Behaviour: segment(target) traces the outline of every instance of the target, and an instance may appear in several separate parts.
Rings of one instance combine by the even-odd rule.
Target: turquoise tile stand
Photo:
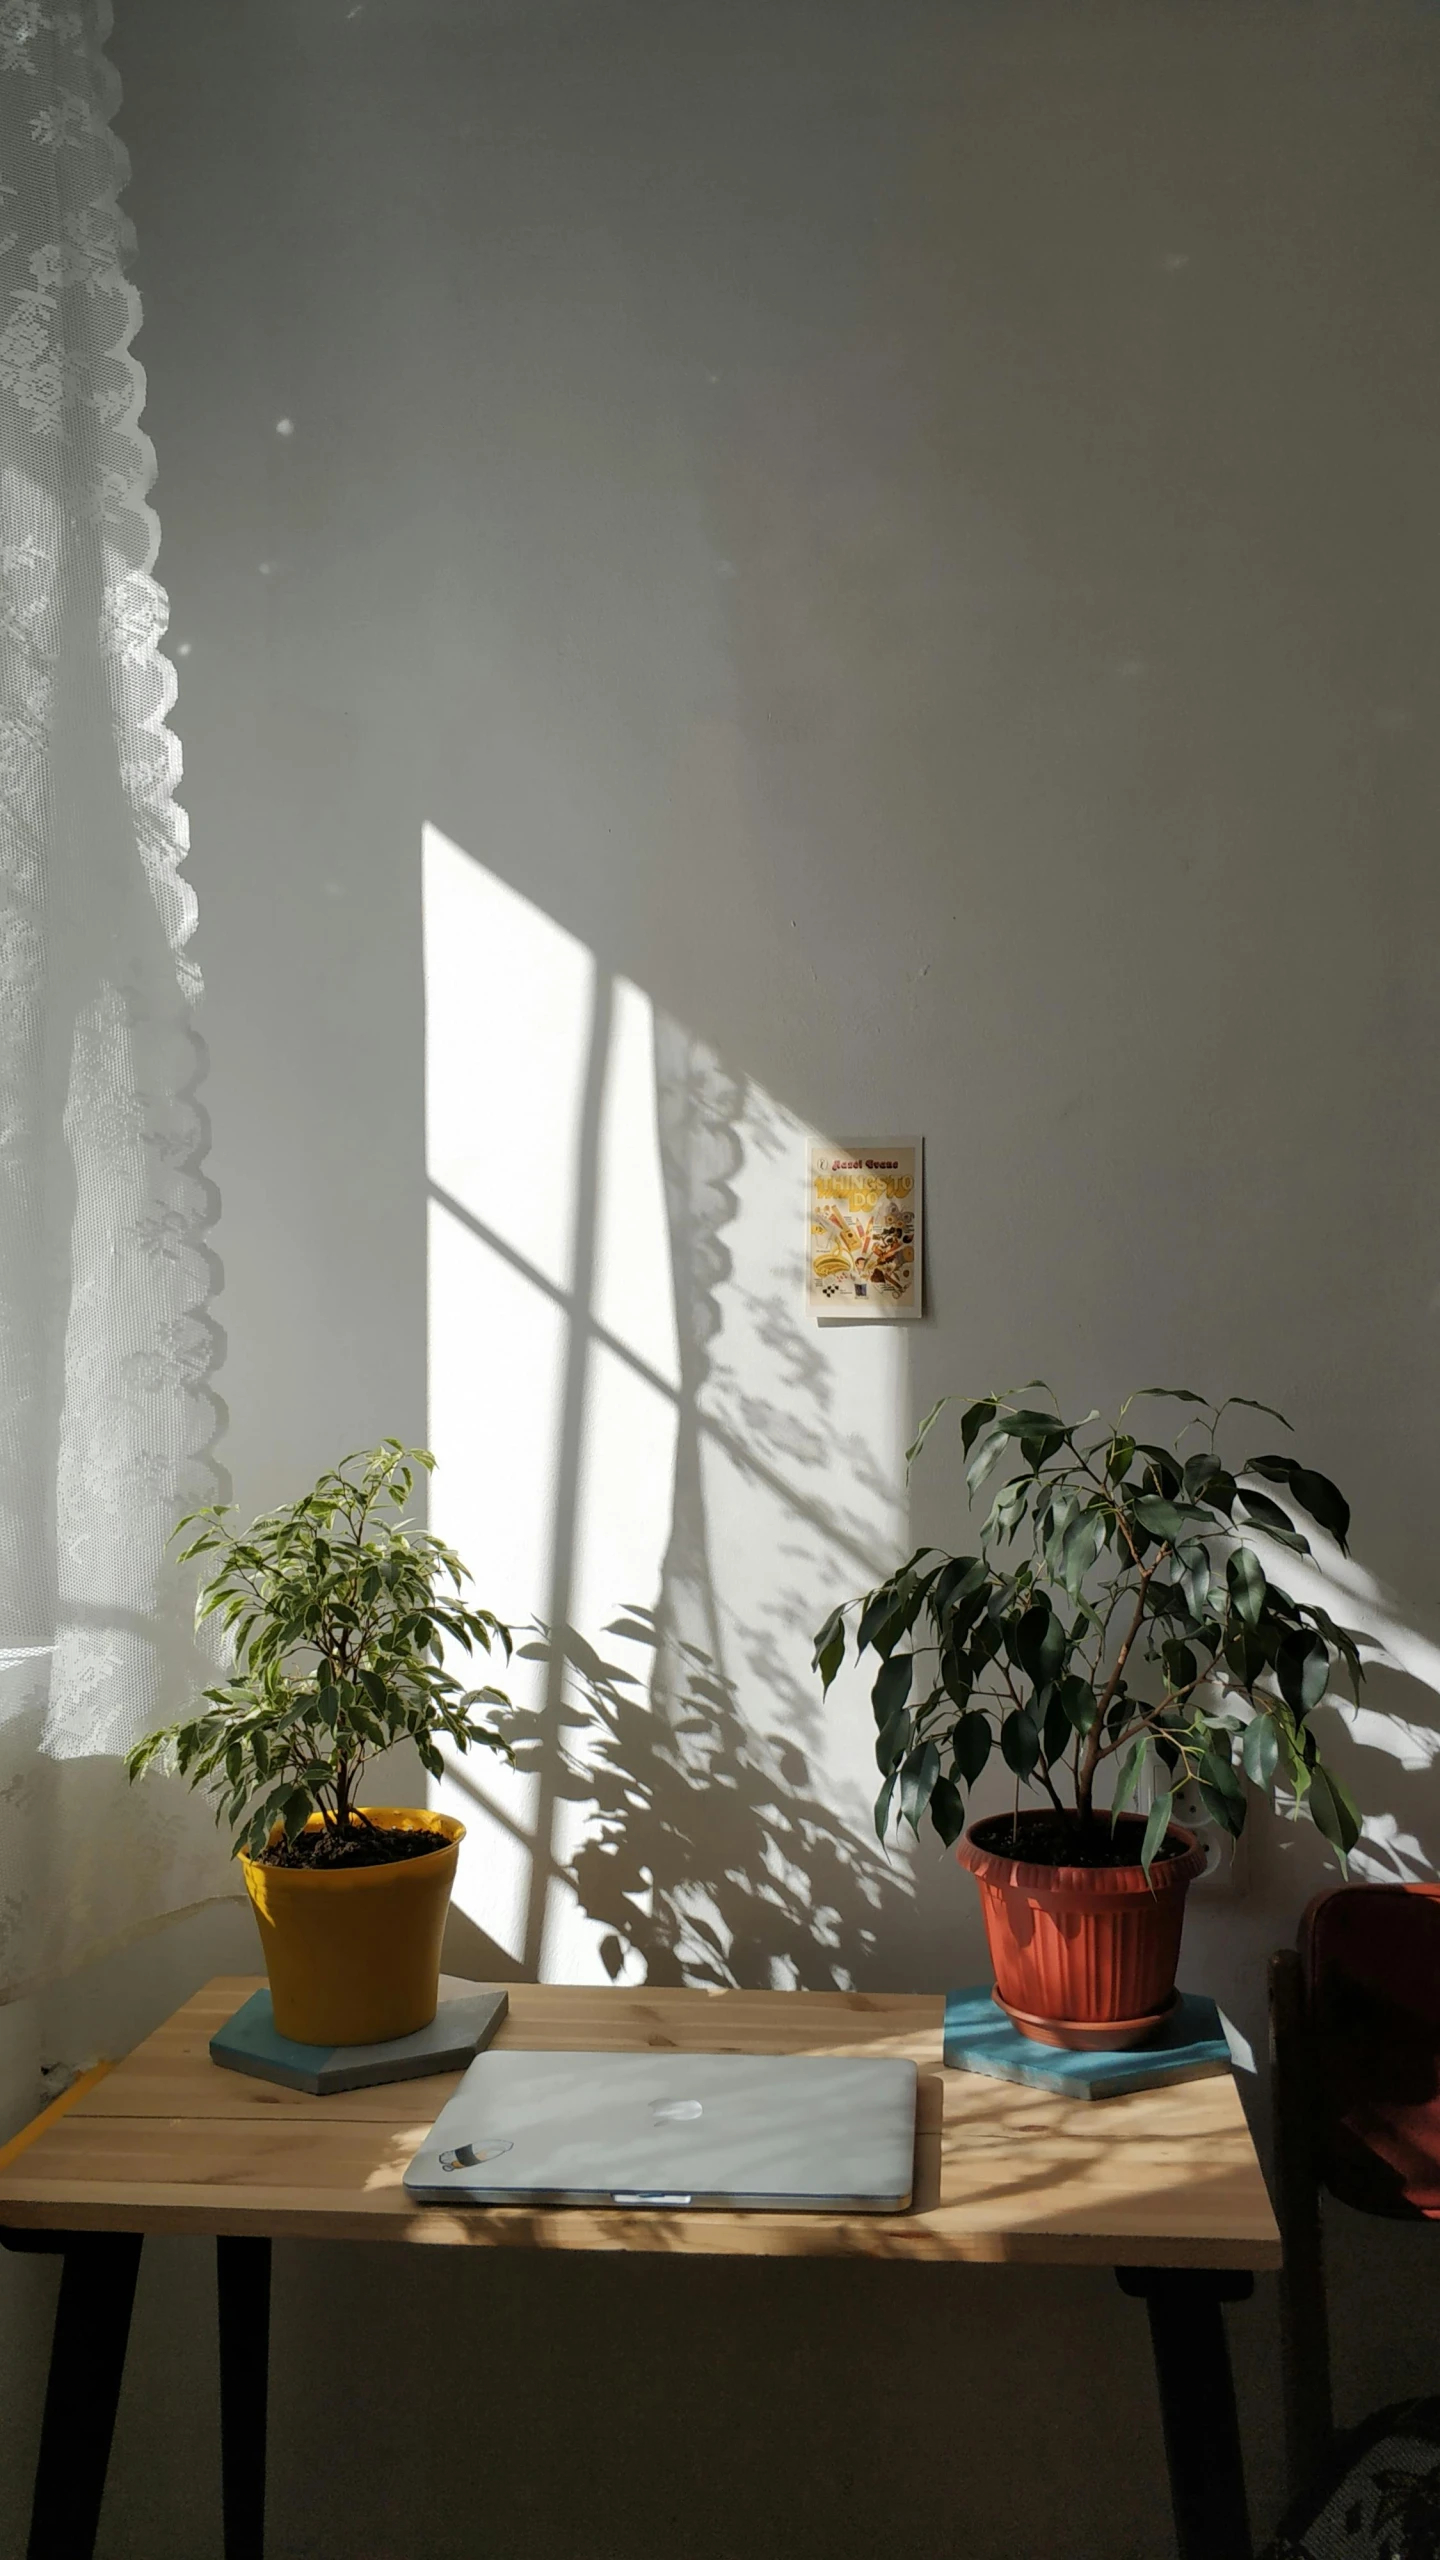
[[[1100,2099],[1230,2071],[1233,2052],[1217,2004],[1204,1996],[1182,1993],[1166,2026],[1145,2046],[1122,2051],[1065,2051],[1026,2039],[994,2001],[990,1984],[947,1993],[944,2026],[944,2063],[949,2066],[1081,2098]]]
[[[318,2096],[463,2068],[489,2043],[508,2011],[508,1994],[442,1975],[436,2019],[413,2035],[376,2044],[330,2048],[300,2044],[281,2036],[275,2029],[269,1985],[253,1994],[211,2038],[208,2052],[215,2064]]]

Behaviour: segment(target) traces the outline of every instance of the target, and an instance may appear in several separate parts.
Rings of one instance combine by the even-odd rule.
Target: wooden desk
[[[82,2084],[0,2155],[0,2235],[8,2247],[63,2247],[66,2256],[28,2560],[82,2560],[92,2550],[142,2236],[160,2230],[213,2234],[219,2243],[226,2560],[260,2560],[263,2536],[264,2410],[270,2243],[277,2238],[389,2241],[424,2245],[1109,2265],[1149,2304],[1182,2560],[1240,2560],[1249,2547],[1221,2303],[1250,2291],[1250,2271],[1279,2267],[1280,2238],[1233,2080],[1218,2078],[1094,2104],[942,2069],[939,1997],[514,1986],[498,2043],[516,2048],[900,2054],[920,2064],[915,2204],[905,2215],[416,2208],[403,2193],[403,2168],[457,2082],[455,2074],[317,2099],[214,2067],[208,2037],[257,1985],[239,1977],[212,1981],[122,2063]],[[76,2410],[91,2410],[93,2444],[77,2461]]]

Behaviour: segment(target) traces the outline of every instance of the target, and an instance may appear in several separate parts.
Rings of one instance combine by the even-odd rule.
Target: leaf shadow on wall
[[[885,1928],[913,1898],[903,1873],[817,1793],[806,1754],[783,1733],[758,1733],[745,1721],[736,1688],[702,1647],[663,1632],[651,1610],[630,1603],[608,1632],[653,1652],[656,1672],[651,1690],[621,1665],[604,1659],[575,1631],[525,1649],[530,1656],[561,1662],[567,1675],[557,1794],[588,1812],[583,1837],[564,1869],[583,1910],[604,1931],[599,1954],[613,1980],[633,1954],[650,1982],[714,1986],[851,1987],[869,1968]],[[518,1715],[512,1730],[521,1752],[542,1748],[539,1719]]]

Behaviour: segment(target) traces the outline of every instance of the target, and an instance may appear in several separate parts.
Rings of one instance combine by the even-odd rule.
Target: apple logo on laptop
[[[652,2103],[652,2118],[658,2125],[699,2119],[703,2112],[702,2102],[693,2098],[682,2098],[671,2100],[657,2100]]]

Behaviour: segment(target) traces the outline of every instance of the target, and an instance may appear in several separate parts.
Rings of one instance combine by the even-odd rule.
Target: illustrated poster
[[[814,1317],[866,1322],[918,1318],[922,1312],[922,1140],[812,1141],[809,1148],[807,1202],[806,1309]]]

